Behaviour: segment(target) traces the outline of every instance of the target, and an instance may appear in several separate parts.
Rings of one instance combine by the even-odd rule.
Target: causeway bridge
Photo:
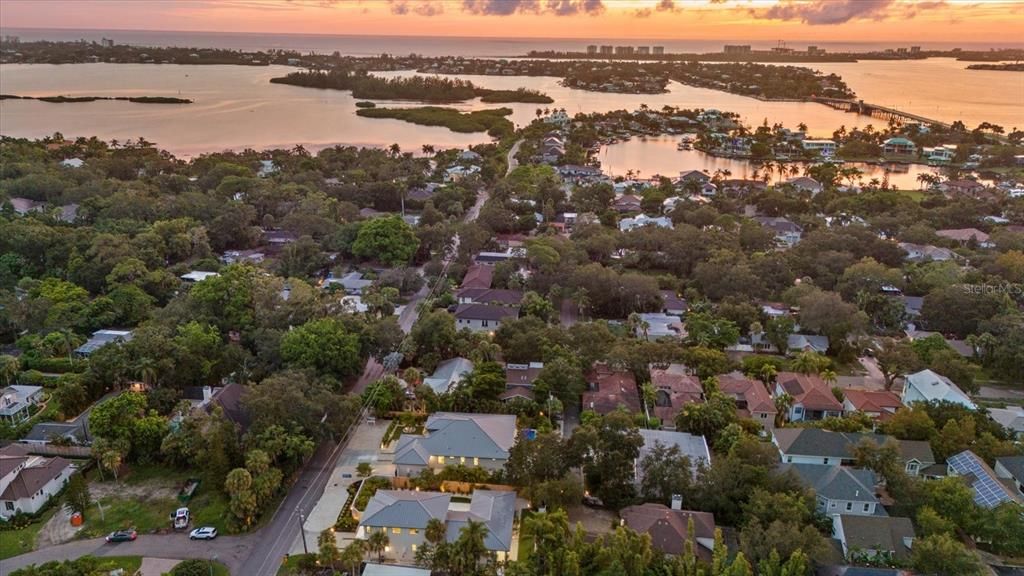
[[[838,110],[894,121],[899,124],[910,122],[915,122],[927,125],[935,125],[949,128],[949,124],[914,114],[888,107],[864,102],[863,100],[851,100],[821,97],[811,97],[810,101],[817,102]]]

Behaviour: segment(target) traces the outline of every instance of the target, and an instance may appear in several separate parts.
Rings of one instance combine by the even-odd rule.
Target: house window
[[[787,463],[792,463],[793,461],[793,460],[792,456],[787,456]]]
[[[444,465],[445,463],[445,457],[443,456],[438,456],[437,458],[438,462],[440,465]]]
[[[414,536],[418,534],[418,529],[414,528],[410,528],[409,530],[409,534]]]
[[[913,475],[917,475],[919,468],[919,464],[916,462],[908,462],[906,469],[907,473]]]
[[[864,513],[869,512],[870,506],[870,504],[869,503],[865,503],[864,505],[863,503],[863,511],[866,512]]]
[[[400,535],[402,531],[403,530],[399,527],[393,527],[392,529],[392,533],[398,535]]]
[[[852,511],[853,504],[851,503],[853,502],[847,502],[846,505],[846,511]]]
[[[466,460],[466,458],[464,457],[460,457],[460,464],[465,464]]]
[[[474,466],[478,466],[480,465],[480,461],[478,457],[474,457],[473,459],[474,463],[473,461]]]
[[[411,546],[411,550],[414,552],[418,551],[417,550],[417,546],[416,544],[412,544]]]
[[[487,327],[489,326],[489,322],[487,320],[483,320],[481,324],[483,327]]]
[[[829,504],[829,508],[831,509],[836,508],[837,504],[834,502],[830,502]]]
[[[829,459],[830,458],[827,457],[823,458],[823,464],[827,465],[828,463],[829,465]]]
[[[761,419],[765,419],[767,418],[767,414],[766,413],[762,413],[759,415]]]
[[[5,504],[5,509],[9,511],[13,511],[14,509],[14,503],[10,501],[6,501]]]

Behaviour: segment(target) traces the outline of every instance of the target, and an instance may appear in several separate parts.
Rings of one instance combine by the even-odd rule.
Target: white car
[[[192,540],[211,540],[217,538],[217,530],[213,527],[200,527],[195,529],[190,533],[189,538]]]

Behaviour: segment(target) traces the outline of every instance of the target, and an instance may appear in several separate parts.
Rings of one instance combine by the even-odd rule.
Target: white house
[[[75,157],[61,161],[60,166],[67,168],[80,168],[84,165],[84,161],[80,158]]]
[[[976,410],[976,405],[970,400],[969,396],[960,389],[949,379],[936,373],[928,369],[906,376],[902,396],[903,405],[910,406],[915,402],[947,401],[960,404],[972,410]]]
[[[424,426],[424,435],[401,434],[396,446],[393,460],[399,475],[416,476],[425,468],[442,469],[446,466],[459,464],[478,467],[493,471],[502,469],[507,461],[517,433],[515,415],[443,413],[432,414]]]
[[[517,319],[519,311],[519,307],[500,306],[475,303],[459,304],[454,313],[457,329],[466,328],[475,332],[494,332],[504,321]]]
[[[38,404],[42,397],[43,388],[38,386],[11,385],[4,388],[0,393],[0,423],[6,423],[13,426],[27,420],[31,415],[32,407]]]
[[[671,219],[664,216],[654,217],[650,217],[644,214],[641,214],[635,217],[623,218],[618,224],[620,231],[626,232],[644,226],[655,226],[663,228],[672,229],[673,224]]]
[[[12,444],[0,449],[0,518],[9,518],[20,512],[31,514],[38,512],[47,501],[64,487],[75,468],[69,461],[59,457],[47,458],[29,454],[28,448],[19,444]]]
[[[837,149],[836,141],[824,139],[805,139],[800,142],[804,150],[813,151],[824,157],[830,157],[834,155]]]
[[[474,368],[472,361],[461,357],[457,357],[441,362],[429,377],[424,378],[423,383],[439,394],[446,392],[453,386],[461,382]]]
[[[854,450],[861,442],[867,440],[880,447],[888,442],[895,442],[908,475],[917,476],[925,469],[937,463],[928,441],[920,441],[898,440],[892,437],[878,434],[833,432],[815,428],[781,428],[772,430],[772,441],[779,449],[782,462],[796,464],[810,464],[834,466],[851,465],[856,461]]]
[[[875,493],[876,478],[872,471],[865,469],[857,469],[840,466],[830,466],[814,464],[782,464],[779,470],[784,473],[792,471],[804,485],[814,490],[816,497],[818,510],[826,514],[875,515],[886,515]]]

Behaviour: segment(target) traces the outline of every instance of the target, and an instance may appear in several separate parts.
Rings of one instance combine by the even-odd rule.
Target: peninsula
[[[390,78],[372,75],[360,70],[336,70],[327,72],[314,70],[294,72],[282,77],[270,78],[272,83],[336,90],[350,90],[355,98],[383,100],[413,100],[426,102],[449,103],[466,101],[478,97],[484,102],[493,103],[518,102],[548,104],[554,102],[550,97],[538,91],[521,88],[514,90],[492,90],[478,87],[468,81],[457,79],[448,79],[437,76],[421,76]]]
[[[464,113],[452,108],[427,106],[415,108],[361,108],[356,111],[356,115],[371,118],[390,118],[427,126],[443,126],[454,132],[466,133],[487,132],[491,137],[500,138],[513,132],[515,126],[505,117],[512,114],[512,110],[508,108],[487,109]]]
[[[22,96],[6,94],[0,94],[0,100],[36,100],[49,103],[82,103],[100,101],[126,101],[134,103],[151,104],[190,104],[194,102],[190,99],[171,97],[150,96],[128,97],[86,96],[63,96],[65,95],[36,97],[30,96]]]

